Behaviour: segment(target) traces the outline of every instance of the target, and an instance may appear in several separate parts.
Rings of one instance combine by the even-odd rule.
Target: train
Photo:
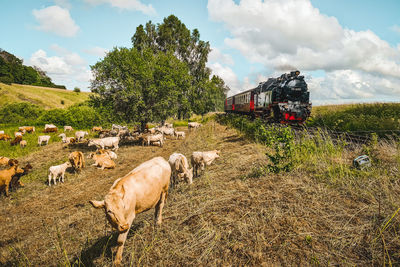
[[[292,124],[301,124],[310,116],[312,105],[310,101],[310,93],[306,82],[303,76],[299,75],[300,71],[296,70],[289,73],[285,73],[276,78],[270,78],[266,81],[262,82],[256,87],[226,98],[225,100],[224,111],[227,113],[235,113],[248,115],[254,118],[258,117],[268,121]]]

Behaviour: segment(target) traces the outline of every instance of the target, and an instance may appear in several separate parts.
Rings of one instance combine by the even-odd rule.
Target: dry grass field
[[[8,103],[21,102],[27,102],[38,105],[46,109],[60,108],[67,107],[77,103],[83,102],[89,98],[89,93],[85,92],[77,93],[72,91],[54,88],[42,87],[36,86],[15,84],[9,85],[0,82],[0,107]],[[62,100],[64,104],[61,103]]]
[[[62,149],[61,143],[54,143],[20,159],[22,163],[30,162],[34,167],[33,172],[22,179],[26,186],[11,193],[10,198],[0,196],[0,266],[111,266],[116,246],[116,234],[107,223],[103,212],[92,208],[88,202],[92,199],[101,200],[108,191],[114,180],[124,175],[141,163],[156,156],[162,156],[167,159],[172,152],[180,152],[189,157],[193,151],[220,149],[221,155],[192,185],[182,184],[170,192],[163,213],[163,223],[159,228],[153,225],[153,209],[137,216],[129,233],[123,256],[123,265],[128,266],[269,266],[273,265],[284,266],[331,265],[360,266],[375,265],[400,264],[398,233],[400,221],[395,213],[399,205],[399,188],[398,163],[395,158],[398,150],[384,146],[380,147],[378,157],[387,158],[387,173],[377,177],[366,171],[363,180],[353,181],[346,178],[346,173],[341,171],[344,165],[351,165],[351,160],[360,152],[360,148],[354,148],[333,156],[329,159],[316,159],[298,166],[290,173],[278,174],[252,175],[255,166],[266,163],[265,146],[251,142],[236,131],[211,121],[197,131],[188,134],[185,140],[168,140],[163,148],[155,147],[123,146],[119,149],[116,169],[102,171],[90,165],[93,161],[86,159],[87,165],[81,174],[66,173],[66,183],[50,187],[46,186],[48,166],[65,161],[71,149]],[[336,173],[336,183],[326,181],[333,178],[323,174],[328,172]]]

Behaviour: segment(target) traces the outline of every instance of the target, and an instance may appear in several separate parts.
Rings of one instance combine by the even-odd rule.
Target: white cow
[[[88,132],[86,131],[78,131],[76,132],[75,133],[75,138],[78,143],[81,139],[85,139],[83,138],[88,135]]]
[[[170,156],[168,161],[171,167],[172,172],[171,187],[174,187],[180,180],[184,179],[187,183],[192,184],[193,172],[193,168],[189,170],[189,164],[187,158],[182,154],[178,153],[174,153]]]
[[[51,179],[53,178],[54,185],[56,185],[56,178],[60,176],[59,180],[60,182],[64,182],[64,180],[65,172],[67,168],[72,166],[70,162],[68,161],[60,165],[52,166],[49,168],[49,172],[48,181],[50,187],[51,185]]]
[[[196,178],[198,175],[198,171],[199,167],[203,172],[205,166],[207,166],[211,164],[216,158],[220,158],[219,157],[220,150],[214,150],[213,151],[199,152],[193,152],[192,156],[191,157],[191,161],[193,168],[193,174]]]
[[[0,134],[4,134],[4,130],[2,130],[1,129]]]
[[[177,139],[179,139],[179,137],[182,137],[183,140],[185,137],[185,132],[181,131],[175,131],[176,140]]]
[[[148,135],[147,138],[147,145],[149,146],[151,143],[158,142],[160,143],[160,147],[162,147],[164,143],[164,137],[162,133],[159,134],[152,135]]]
[[[188,128],[189,130],[194,129],[200,128],[199,127],[203,124],[201,124],[197,122],[189,122],[188,124]]]
[[[50,139],[50,136],[46,135],[42,135],[44,136],[38,136],[38,145],[41,146],[43,142],[45,142],[47,146]]]
[[[72,126],[64,126],[64,131],[68,131],[66,130],[70,131],[74,131],[73,130]]]
[[[88,146],[95,146],[99,148],[103,149],[106,147],[111,147],[115,150],[118,150],[120,138],[118,137],[108,137],[100,139],[95,139],[89,140]]]

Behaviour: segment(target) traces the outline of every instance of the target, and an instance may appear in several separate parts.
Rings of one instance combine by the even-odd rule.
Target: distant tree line
[[[160,24],[155,25],[150,20],[145,26],[139,25],[131,39],[133,44],[131,48],[115,48],[107,54],[104,59],[91,66],[94,78],[91,82],[91,89],[95,94],[91,95],[91,102],[93,106],[107,113],[115,119],[127,122],[140,122],[142,126],[151,121],[163,121],[169,117],[173,116],[180,119],[187,118],[193,113],[204,115],[206,112],[223,110],[224,100],[229,89],[221,78],[215,75],[211,76],[211,70],[206,65],[210,50],[210,43],[200,40],[200,32],[196,28],[191,32],[176,16],[170,15]]]
[[[58,88],[63,89],[67,88],[63,85],[57,85],[52,82],[51,78],[47,76],[45,72],[39,68],[34,66],[35,67],[27,66],[23,65],[23,61],[12,54],[4,50],[0,49],[0,82],[8,84],[14,83],[21,84],[41,86]]]

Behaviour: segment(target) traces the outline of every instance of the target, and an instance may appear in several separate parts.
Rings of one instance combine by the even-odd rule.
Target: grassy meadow
[[[14,84],[8,85],[0,82],[0,107],[6,105],[4,104],[19,102],[28,102],[37,105],[46,109],[65,108],[77,103],[83,102],[88,99],[90,93],[86,92],[82,92],[78,93],[72,91],[60,89],[27,85]]]

